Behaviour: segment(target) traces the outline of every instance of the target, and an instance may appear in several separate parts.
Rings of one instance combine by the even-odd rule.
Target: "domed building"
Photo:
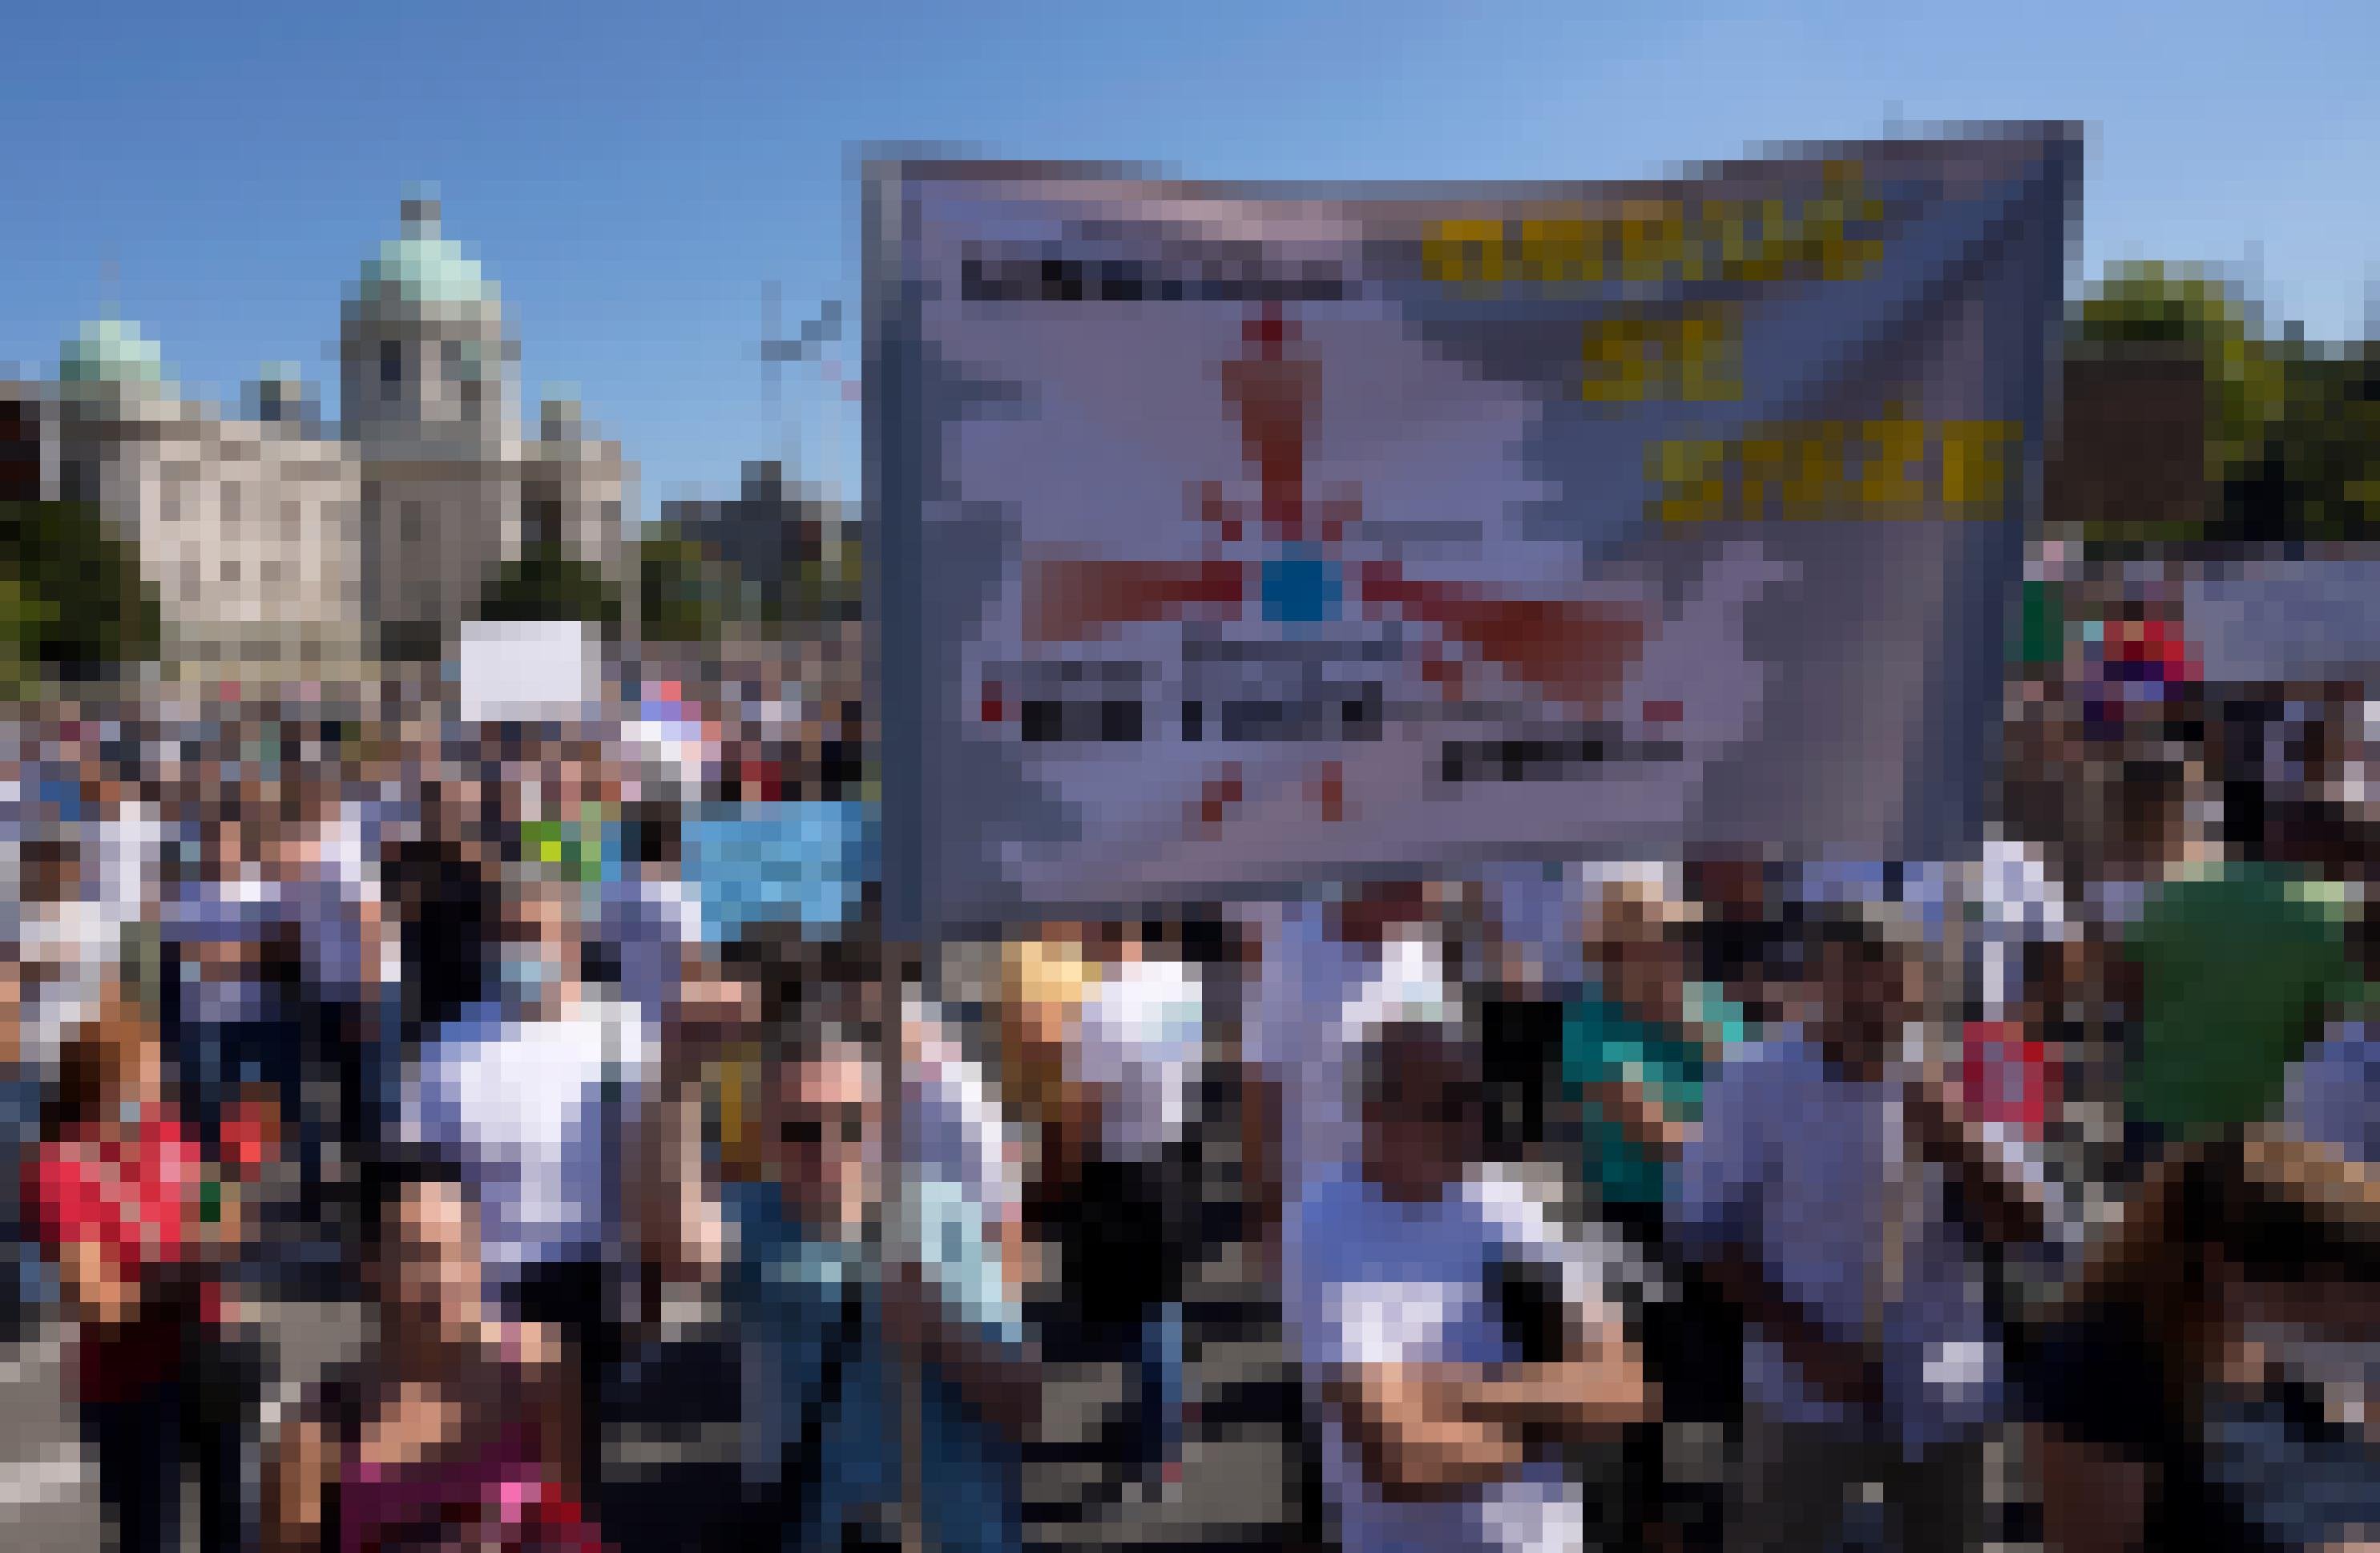
[[[56,384],[47,397],[42,495],[91,504],[137,540],[143,571],[161,605],[162,654],[169,663],[204,673],[280,666],[325,676],[351,672],[367,652],[354,545],[360,487],[353,453],[297,416],[234,419],[184,395],[166,372],[162,349],[128,321],[109,319],[88,323],[61,347]],[[305,389],[290,372],[280,375],[269,395],[276,406],[302,401]]]
[[[400,207],[400,233],[366,260],[341,309],[339,421],[326,428],[316,394],[288,363],[267,368],[245,391],[239,418],[185,397],[168,375],[163,350],[129,322],[91,322],[62,346],[55,384],[0,386],[18,424],[39,424],[39,495],[91,503],[139,537],[145,570],[161,601],[168,661],[204,672],[241,668],[334,676],[378,660],[435,657],[499,568],[530,545],[550,544],[620,576],[623,515],[634,479],[616,445],[584,431],[574,400],[546,405],[536,436],[523,435],[516,386],[517,345],[508,334],[498,288],[460,244],[442,234],[438,201],[417,195]]]

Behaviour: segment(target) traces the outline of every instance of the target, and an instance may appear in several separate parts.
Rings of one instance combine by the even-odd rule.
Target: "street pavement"
[[[1281,1327],[1278,1294],[1257,1275],[1250,1248],[1226,1232],[1193,1266],[1186,1280],[1184,1329],[1184,1458],[1180,1482],[1154,1503],[1101,1490],[1129,1436],[1139,1380],[1124,1363],[1046,1365],[1041,1429],[1028,1448],[1024,1484],[1028,1547],[1055,1549],[1102,1547],[1228,1549],[1279,1549],[1295,1547],[1304,1526],[1305,1469],[1298,1386]],[[1234,1226],[1245,1219],[1228,1099],[1212,1094],[1201,1108],[1206,1167],[1201,1194],[1215,1225]]]
[[[1137,1380],[1123,1364],[1052,1366],[1045,1380],[1043,1428],[1028,1461],[1025,1486],[1030,1542],[1050,1548],[1105,1547],[1279,1548],[1294,1538],[1300,1517],[1297,1395],[1273,1309],[1242,1268],[1237,1247],[1230,1247],[1195,1271],[1185,1306],[1185,1435],[1181,1482],[1160,1502],[1124,1501],[1099,1492],[1135,1401]]]
[[[0,1545],[20,1553],[97,1553],[103,1547],[103,1518],[89,1455],[81,1444],[71,1396],[72,1348],[66,1325],[54,1319],[40,1321],[25,1341],[0,1352]],[[257,1302],[257,1318],[273,1349],[277,1375],[264,1400],[263,1417],[268,1432],[293,1405],[302,1389],[358,1350],[367,1335],[365,1316],[353,1304]],[[192,1489],[185,1488],[185,1547],[196,1549],[196,1509]]]
[[[89,1553],[101,1546],[101,1515],[70,1406],[66,1366],[70,1357],[61,1329],[45,1322],[29,1339],[0,1353],[0,1541],[25,1553]]]

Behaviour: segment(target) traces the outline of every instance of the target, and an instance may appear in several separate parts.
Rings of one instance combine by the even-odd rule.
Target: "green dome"
[[[480,263],[466,257],[459,244],[448,239],[408,237],[383,242],[379,255],[363,265],[362,281],[367,299],[379,299],[392,286],[406,304],[423,306],[474,306],[496,300],[495,287],[484,276]]]
[[[391,291],[407,306],[472,307],[497,301],[496,286],[486,278],[479,262],[468,257],[461,245],[441,237],[436,201],[416,198],[406,202],[403,237],[383,242],[377,256],[365,261],[361,278],[365,301],[379,301]]]
[[[63,343],[58,377],[63,383],[163,384],[164,377],[161,347],[142,336],[135,325],[112,319],[86,323],[77,336]]]

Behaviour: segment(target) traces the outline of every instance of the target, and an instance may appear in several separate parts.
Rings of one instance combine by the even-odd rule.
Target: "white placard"
[[[460,626],[454,655],[460,712],[466,722],[575,720],[590,714],[601,698],[601,669],[591,631],[584,622],[473,622]]]

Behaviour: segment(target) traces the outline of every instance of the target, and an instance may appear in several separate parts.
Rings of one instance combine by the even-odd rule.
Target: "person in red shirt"
[[[224,1319],[215,1271],[241,1245],[245,1219],[237,1187],[207,1165],[166,1096],[156,1025],[128,989],[117,982],[65,1052],[60,1079],[25,1186],[25,1216],[45,1255],[54,1260],[78,1328],[77,1391],[86,1437],[124,1553],[179,1548],[180,1479],[186,1457],[218,1458],[231,1442],[206,1424],[190,1363],[206,1330]],[[203,1547],[237,1547],[244,1521],[237,1457],[200,1460]]]

